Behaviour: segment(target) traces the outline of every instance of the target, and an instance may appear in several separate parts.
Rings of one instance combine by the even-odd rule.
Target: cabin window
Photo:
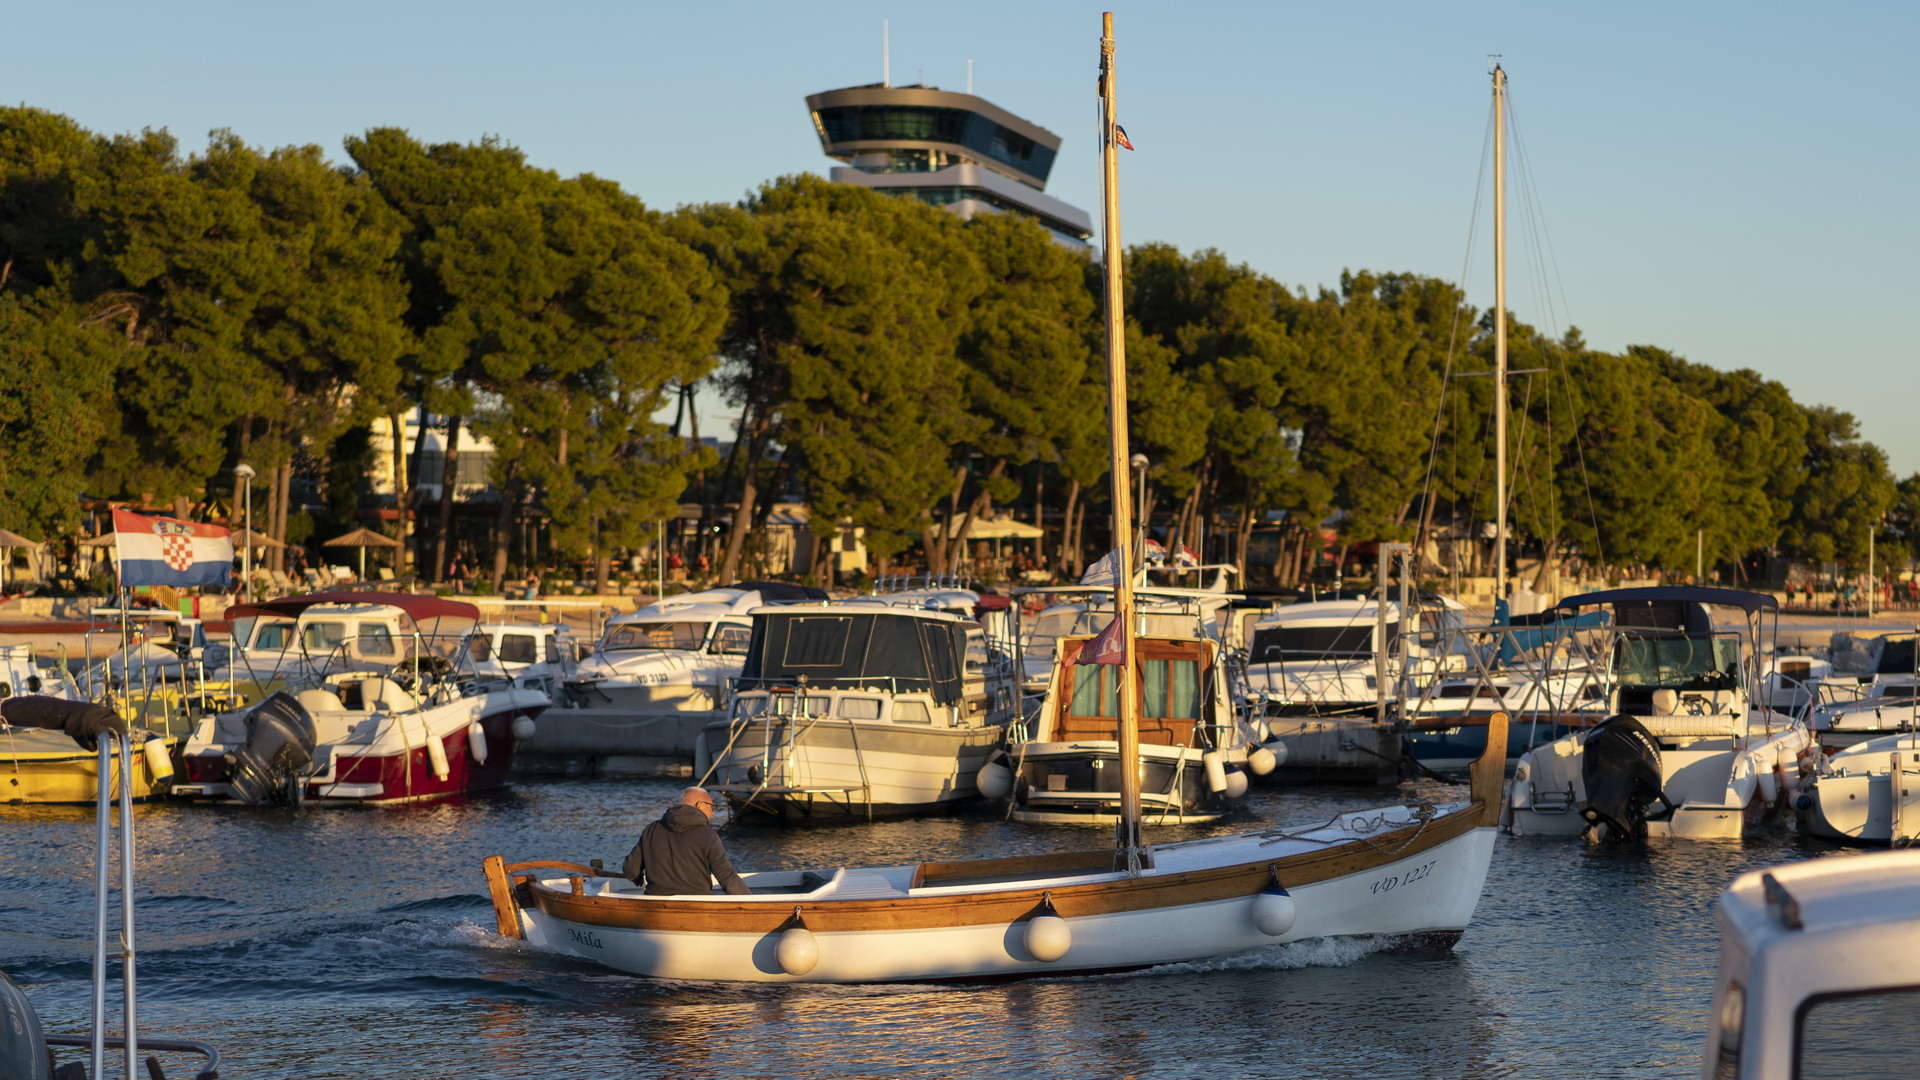
[[[559,644],[558,634],[549,636],[544,639],[544,655],[546,663],[556,665],[562,663],[563,654]]]
[[[292,646],[294,625],[290,622],[274,622],[261,625],[254,639],[254,648],[265,650],[284,650]]]
[[[1915,692],[1916,686],[1909,684],[1907,685],[1890,685],[1883,688],[1883,696],[1890,698],[1899,697],[1912,698],[1916,696]]]
[[[1902,1078],[1920,1075],[1920,1044],[1890,1033],[1911,1032],[1920,1021],[1920,988],[1913,987],[1848,995],[1815,997],[1797,1010],[1795,1076],[1805,1080]]]
[[[724,626],[716,631],[710,652],[722,655],[745,655],[748,651],[751,638],[751,628],[734,626]]]
[[[1116,665],[1099,664],[1095,665],[1076,665],[1071,669],[1074,676],[1074,687],[1070,710],[1073,715],[1118,717],[1118,680],[1115,676],[1122,670]]]
[[[607,650],[696,650],[702,646],[710,624],[696,621],[670,621],[662,622],[628,623],[609,629],[603,647]]]
[[[393,656],[396,651],[391,633],[385,625],[374,623],[361,623],[358,627],[357,649],[362,655],[373,656]]]
[[[489,660],[492,654],[492,641],[489,635],[481,633],[476,633],[469,638],[469,652],[472,659],[476,662],[484,663]]]
[[[917,701],[895,701],[892,710],[892,718],[894,722],[927,725],[931,726],[932,720],[931,712],[925,703]]]
[[[537,662],[538,656],[536,640],[532,635],[520,634],[507,634],[502,637],[499,655],[500,660],[505,663],[518,663],[529,664]]]
[[[880,700],[873,698],[863,698],[845,697],[840,700],[838,715],[842,718],[854,720],[877,720],[880,715]]]
[[[1143,664],[1144,680],[1144,713],[1148,716],[1196,720],[1200,718],[1201,692],[1199,681],[1199,664],[1197,660],[1146,659]]]
[[[1331,626],[1279,626],[1256,630],[1251,656],[1254,663],[1335,659],[1371,656],[1373,625],[1369,623]],[[1397,627],[1388,627],[1388,648],[1390,652],[1397,640]]]
[[[345,627],[344,623],[328,622],[309,623],[301,629],[301,647],[309,654],[329,654],[345,640]]]
[[[965,649],[965,670],[970,675],[984,672],[987,664],[988,652],[985,634],[982,630],[968,630],[966,634]]]
[[[1730,690],[1739,686],[1739,641],[1731,636],[1673,635],[1669,636],[1623,637],[1617,642],[1613,668],[1620,685],[1626,687],[1684,690]]]
[[[1803,683],[1809,680],[1811,676],[1811,662],[1803,661],[1783,661],[1780,665],[1779,672],[1784,681],[1796,683]]]
[[[847,617],[798,617],[790,620],[782,662],[785,668],[823,667],[838,668],[845,662],[846,648],[853,620]]]
[[[736,699],[734,713],[735,717],[746,718],[762,715],[768,710],[769,698],[762,696],[756,697],[741,697]]]

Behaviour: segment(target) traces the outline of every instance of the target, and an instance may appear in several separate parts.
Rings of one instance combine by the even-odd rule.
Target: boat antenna
[[[1116,832],[1116,866],[1133,876],[1151,863],[1140,842],[1141,805],[1138,722],[1139,700],[1133,621],[1133,562],[1130,551],[1131,504],[1120,230],[1117,196],[1117,118],[1113,14],[1107,11],[1102,18],[1100,73],[1100,140],[1102,160],[1103,259],[1110,450],[1109,476],[1112,495],[1112,534],[1115,547],[1114,618],[1121,628],[1123,692],[1119,693],[1119,749],[1121,780],[1121,812]]]

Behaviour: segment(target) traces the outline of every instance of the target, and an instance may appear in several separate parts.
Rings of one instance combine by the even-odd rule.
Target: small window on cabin
[[[893,722],[926,725],[931,725],[932,721],[931,713],[926,704],[918,701],[901,701],[895,700],[892,709]]]
[[[745,655],[748,651],[751,635],[750,627],[724,626],[716,630],[710,652],[721,655]]]
[[[396,651],[391,633],[385,625],[376,623],[361,623],[358,627],[357,647],[360,654],[368,656],[393,656]]]
[[[345,627],[344,623],[326,622],[309,623],[301,630],[301,643],[304,650],[310,654],[321,655],[330,653],[345,640]]]
[[[787,668],[820,667],[840,667],[844,662],[852,619],[847,617],[798,617],[790,620],[782,664]]]
[[[1196,720],[1200,718],[1201,691],[1199,680],[1199,662],[1195,660],[1145,659],[1143,666],[1145,679],[1143,712],[1146,716]]]
[[[537,662],[538,652],[535,638],[531,635],[523,634],[504,634],[501,641],[499,657],[502,662],[528,664]]]
[[[1794,1076],[1807,1080],[1830,1078],[1853,1080],[1890,1080],[1920,1075],[1920,1044],[1889,1034],[1913,1030],[1920,1021],[1920,988],[1905,988],[1815,999],[1799,1008]]]
[[[490,635],[482,633],[476,633],[469,638],[469,652],[472,659],[476,662],[485,662],[489,660],[492,654],[492,641]]]
[[[880,700],[875,698],[863,698],[845,697],[840,700],[838,712],[839,717],[854,720],[877,720],[880,715]]]
[[[1118,680],[1114,677],[1121,669],[1114,665],[1100,664],[1096,665],[1075,665],[1072,669],[1074,676],[1074,686],[1070,709],[1071,715],[1118,717]]]
[[[290,622],[273,622],[261,626],[255,636],[253,648],[265,650],[284,650],[292,645],[294,624]]]
[[[988,658],[988,649],[984,631],[971,629],[966,632],[965,649],[965,669],[968,674],[984,673]]]

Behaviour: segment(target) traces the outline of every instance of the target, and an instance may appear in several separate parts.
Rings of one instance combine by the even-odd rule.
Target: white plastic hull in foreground
[[[825,914],[809,910],[832,889],[787,896],[673,898],[715,905],[715,915],[759,908],[767,928],[744,932],[629,928],[561,917],[547,897],[568,892],[565,876],[541,883],[538,904],[519,911],[520,930],[529,942],[635,974],[671,979],[833,983],[997,979],[1133,969],[1218,956],[1314,938],[1378,936],[1449,948],[1467,925],[1476,907],[1491,859],[1495,829],[1478,826],[1400,859],[1376,860],[1360,871],[1291,888],[1298,918],[1286,933],[1268,937],[1254,922],[1257,887],[1231,897],[1078,915],[1077,906],[1099,907],[1101,897],[1082,900],[1069,889],[1124,881],[1124,874],[1022,882],[1035,896],[1047,889],[1069,929],[1071,945],[1057,961],[1041,962],[1027,950],[1025,919],[905,928],[827,929]],[[1217,867],[1224,861],[1247,862],[1255,887],[1270,862],[1313,849],[1310,842],[1251,836],[1156,847],[1157,870],[1147,875],[1175,893],[1187,881],[1182,872]],[[802,975],[787,974],[779,960],[783,916],[797,906],[816,928],[817,964]],[[864,879],[881,871],[836,877],[840,886],[880,900],[886,890]],[[582,881],[589,901],[624,885],[618,878]],[[948,893],[964,905],[966,887],[930,890],[898,888],[901,897]],[[1346,815],[1347,829],[1328,829],[1327,840],[1358,841],[1351,823],[1365,815]],[[619,902],[644,905],[651,901],[637,897]],[[900,867],[894,872],[908,878],[914,867]]]

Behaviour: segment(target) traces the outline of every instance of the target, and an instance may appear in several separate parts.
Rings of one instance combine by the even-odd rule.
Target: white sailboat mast
[[[1112,12],[1103,13],[1101,47],[1101,150],[1102,158],[1104,274],[1110,450],[1109,476],[1112,495],[1112,534],[1116,553],[1115,620],[1120,623],[1125,665],[1116,673],[1123,683],[1119,698],[1119,748],[1122,803],[1116,838],[1116,862],[1132,873],[1141,869],[1140,819],[1141,807],[1138,723],[1139,697],[1134,635],[1133,559],[1129,549],[1132,512],[1129,479],[1129,449],[1119,213],[1117,198],[1117,166],[1115,60]]]
[[[1496,600],[1507,599],[1507,557],[1508,537],[1507,460],[1508,394],[1507,384],[1506,269],[1507,256],[1504,125],[1506,77],[1502,68],[1496,64],[1493,71],[1495,267],[1496,275],[1494,320],[1495,364],[1494,412],[1496,449]]]

